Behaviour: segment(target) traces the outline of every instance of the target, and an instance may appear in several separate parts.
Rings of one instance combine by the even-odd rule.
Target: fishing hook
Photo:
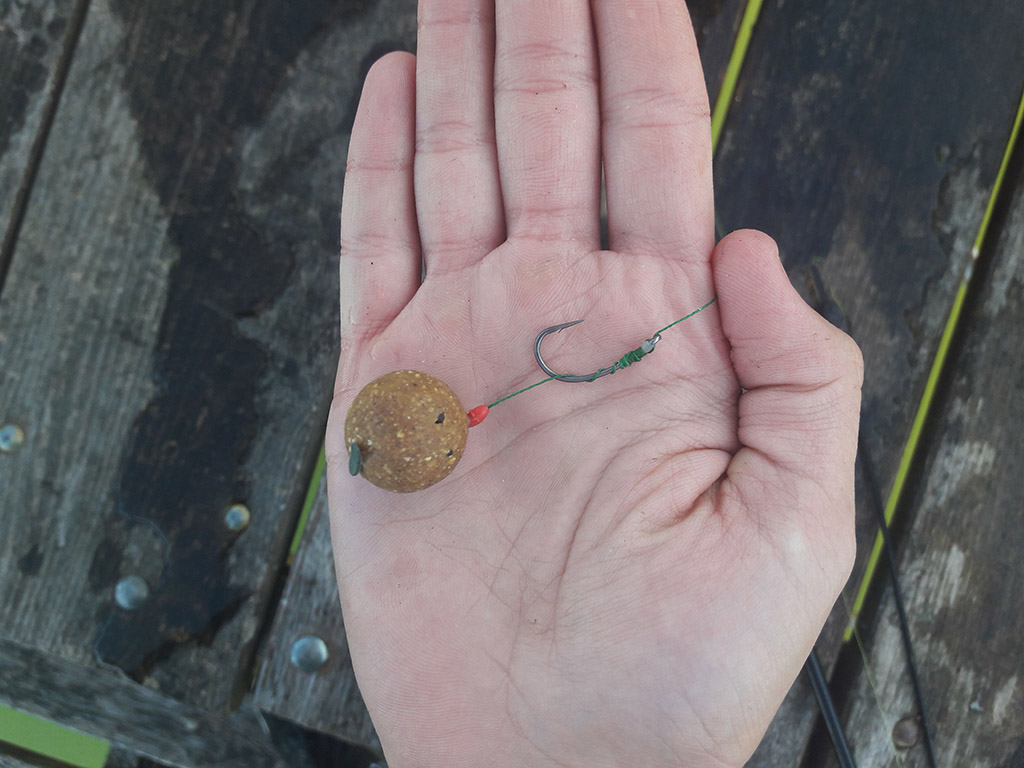
[[[559,381],[571,383],[592,382],[599,378],[612,373],[625,366],[621,360],[610,366],[586,375],[560,374],[552,370],[544,361],[541,354],[541,345],[543,340],[547,335],[584,322],[582,319],[548,327],[541,331],[536,338],[534,345],[534,354],[537,363],[542,370],[551,377]],[[649,354],[661,338],[660,333],[656,333],[653,337],[644,341],[638,349],[644,355]]]

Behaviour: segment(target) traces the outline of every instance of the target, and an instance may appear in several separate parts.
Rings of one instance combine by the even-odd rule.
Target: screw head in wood
[[[144,579],[135,575],[130,575],[123,578],[116,584],[114,592],[115,602],[123,609],[129,611],[137,610],[148,600],[150,593],[148,585]]]
[[[0,427],[0,452],[10,453],[17,449],[24,442],[24,432],[21,427],[13,424],[7,424]]]
[[[311,635],[300,638],[293,643],[290,654],[290,660],[293,666],[306,673],[315,673],[327,662],[329,655],[328,648],[321,638]]]
[[[224,517],[225,524],[228,529],[234,531],[239,531],[244,529],[249,524],[250,518],[250,513],[247,506],[239,503],[231,505],[226,511]]]
[[[916,716],[907,716],[896,722],[892,730],[892,741],[894,746],[899,749],[908,749],[917,744],[921,734],[921,728],[919,720]]]

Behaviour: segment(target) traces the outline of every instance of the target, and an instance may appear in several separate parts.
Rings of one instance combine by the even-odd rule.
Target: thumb
[[[763,502],[766,491],[784,498],[789,516],[802,512],[817,518],[827,527],[821,533],[843,531],[852,545],[854,471],[863,369],[861,353],[854,341],[807,305],[789,282],[773,239],[757,231],[738,231],[719,242],[712,256],[712,265],[723,331],[731,347],[732,364],[744,393],[740,396],[738,438],[742,447],[730,465],[728,477],[741,498]],[[748,508],[765,508],[763,503],[751,503]]]

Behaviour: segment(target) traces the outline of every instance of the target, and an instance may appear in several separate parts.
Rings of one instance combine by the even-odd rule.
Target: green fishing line
[[[626,353],[608,369],[600,369],[587,377],[587,380],[592,381],[599,377],[605,371],[610,374],[636,363],[648,354],[653,351],[654,347],[649,340],[635,349]],[[486,406],[488,410],[499,404],[550,381],[571,377],[575,378],[577,374],[560,374],[549,377],[510,394]],[[717,295],[700,307],[657,331],[651,338],[656,339],[663,333],[682,322],[698,314],[716,301]]]

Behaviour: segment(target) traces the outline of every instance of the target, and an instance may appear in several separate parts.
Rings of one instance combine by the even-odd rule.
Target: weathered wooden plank
[[[171,766],[236,766],[240,768],[284,768],[265,733],[250,719],[240,714],[232,716],[215,715],[182,703],[132,682],[119,673],[75,664],[5,639],[0,639],[0,703],[49,720],[82,733],[109,739],[118,746]]]
[[[109,606],[120,563],[105,578],[90,565],[103,565],[104,549],[96,549],[109,525],[111,541],[123,540],[127,529],[110,522],[120,445],[150,393],[149,372],[172,253],[160,245],[167,225],[157,200],[144,181],[132,124],[117,85],[93,76],[101,49],[116,49],[118,28],[95,17],[86,33],[91,42],[80,47],[82,66],[73,68],[11,269],[0,300],[0,422],[19,426],[26,438],[16,450],[0,456],[0,482],[5,500],[1,510],[5,535],[0,545],[0,611],[6,618],[2,634],[83,661],[91,659],[96,617]],[[162,555],[153,529],[134,531],[139,557]]]
[[[55,760],[0,742],[0,768],[69,768],[69,764],[62,761]],[[112,747],[104,764],[104,768],[140,768],[139,760],[137,756],[126,750]],[[156,764],[148,763],[152,766]]]
[[[265,710],[323,732],[373,748],[380,748],[355,683],[346,644],[330,543],[325,484],[320,489],[295,562],[289,574],[270,635],[260,655],[253,698]],[[355,26],[339,30],[328,57],[317,62],[316,71],[332,73],[341,81],[361,61],[386,50],[387,41],[399,41],[410,51],[415,43],[415,3],[410,0],[380,0],[372,14]],[[688,4],[699,41],[708,89],[715,94],[721,82],[745,0],[704,0]],[[290,661],[290,650],[297,639],[311,635],[325,640],[329,653],[329,663],[312,674],[298,670]],[[348,103],[356,103],[358,89],[351,92]]]
[[[0,768],[69,768],[68,764],[58,761],[0,742]]]
[[[815,261],[865,353],[864,412],[870,426],[865,440],[887,493],[950,305],[995,174],[1019,95],[1019,72],[1024,71],[1024,6],[930,0],[898,5],[873,1],[854,4],[830,0],[817,3],[765,3],[716,159],[716,192],[719,214],[725,229],[754,226],[775,235],[794,283],[814,300],[808,269]],[[791,693],[750,766],[798,765],[816,708],[810,694]],[[858,522],[861,557],[851,582],[855,586],[874,536],[874,518],[862,491]],[[828,665],[834,660],[845,615],[840,608],[827,626],[818,647]]]
[[[289,574],[285,591],[279,603],[273,630],[262,652],[253,693],[254,702],[262,709],[343,739],[379,749],[379,744],[353,675],[339,599],[333,559],[326,486],[323,481],[309,518],[302,544]],[[327,656],[322,666],[296,664],[291,651],[302,638],[319,638],[325,645]]]
[[[119,666],[150,687],[195,705],[222,711],[237,701],[249,683],[252,648],[261,628],[320,440],[336,356],[336,210],[358,67],[340,78],[309,70],[330,54],[331,32],[354,22],[364,6],[309,3],[300,14],[288,3],[137,2],[93,0],[0,301],[0,424],[18,425],[26,437],[17,450],[1,455],[0,610],[3,636],[79,663]],[[151,599],[133,613],[114,606],[114,586],[127,574],[147,580]],[[247,528],[232,531],[223,523],[226,508],[243,501],[252,513]]]
[[[140,761],[137,755],[126,749],[115,747],[110,750],[103,768],[140,768]]]
[[[66,764],[50,760],[22,749],[0,742],[0,768],[66,768]]]
[[[27,0],[0,3],[0,244],[0,285],[2,285],[17,218],[16,209],[23,208],[28,192],[30,171],[34,148],[41,148],[45,131],[46,117],[59,93],[61,82],[60,59],[76,31],[72,27],[69,41],[69,23],[73,16],[75,0]]]
[[[330,546],[325,492],[321,493],[306,527],[303,544],[293,566],[274,620],[274,627],[257,661],[254,700],[265,711],[347,740],[379,749],[375,734],[356,687],[347,650]],[[326,112],[325,125],[345,125],[345,131],[333,137],[335,153],[331,160],[342,171],[347,153],[348,132],[361,87],[362,77],[371,62],[390,49],[415,49],[416,0],[378,0],[361,17],[331,30],[321,46],[295,68],[293,94],[288,108],[298,120],[307,112]],[[290,648],[303,636],[321,637],[327,645],[330,661],[315,673],[302,672],[290,663]],[[333,82],[339,91],[327,104],[322,100],[323,82]],[[337,244],[332,242],[332,263],[336,260]],[[272,132],[265,140],[277,141]],[[340,183],[335,189],[340,202]],[[323,382],[330,387],[331,375]]]
[[[899,568],[939,765],[997,768],[1024,764],[1024,655],[1020,639],[1024,631],[1019,585],[1024,582],[1024,529],[1020,526],[1021,478],[1024,474],[1024,402],[1019,395],[1024,378],[1021,334],[1024,329],[1024,184],[1018,184],[1009,218],[993,251],[991,264],[975,276],[983,285],[964,322],[961,351],[954,357],[955,374],[927,455],[923,481],[914,499],[915,515],[900,555]],[[896,723],[917,713],[890,594],[868,647],[869,673],[864,669],[852,688],[848,730],[859,765],[880,766],[896,765],[892,734]],[[920,739],[916,747],[900,752],[901,764],[909,768],[927,765]],[[912,736],[917,723],[902,723]]]

